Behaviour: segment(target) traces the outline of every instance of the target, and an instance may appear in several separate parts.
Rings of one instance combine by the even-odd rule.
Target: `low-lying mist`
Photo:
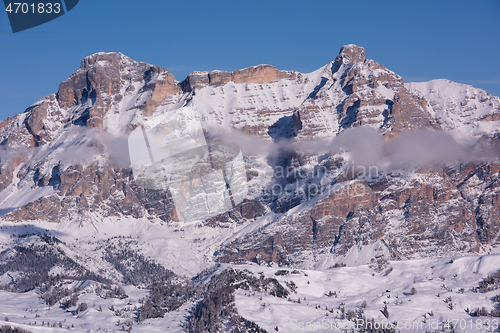
[[[392,170],[405,167],[412,167],[416,168],[434,164],[442,164],[476,162],[489,162],[499,157],[500,146],[491,140],[480,139],[462,143],[457,142],[451,135],[440,131],[407,131],[399,133],[391,139],[386,138],[377,130],[367,127],[359,127],[345,130],[332,139],[314,139],[310,140],[284,139],[274,142],[267,140],[263,137],[246,135],[240,132],[231,131],[221,128],[210,128],[215,140],[232,142],[238,144],[244,154],[249,155],[267,156],[275,155],[284,150],[293,151],[300,153],[325,154],[332,154],[340,152],[349,152],[352,158],[350,162],[357,166],[375,166],[383,164]]]
[[[450,134],[439,131],[407,131],[398,133],[395,137],[389,139],[373,128],[359,127],[345,130],[333,138],[309,139],[290,138],[273,141],[263,136],[247,135],[241,132],[218,127],[207,128],[209,142],[219,141],[235,143],[241,148],[243,154],[269,157],[276,156],[284,151],[294,151],[298,153],[319,154],[333,154],[346,151],[351,155],[350,162],[353,166],[383,166],[388,169],[409,168],[417,168],[433,164],[442,164],[477,162],[489,162],[500,157],[500,143],[491,138],[482,138],[459,144]],[[66,136],[66,141],[51,144],[56,154],[52,157],[65,164],[78,163],[91,163],[98,156],[102,156],[118,167],[130,167],[127,137],[119,137],[106,133],[100,133],[93,129],[73,128]],[[5,147],[0,149],[0,164],[5,165],[20,159],[24,160],[33,159],[42,160],[54,152],[43,146],[30,148],[22,147],[13,149]]]

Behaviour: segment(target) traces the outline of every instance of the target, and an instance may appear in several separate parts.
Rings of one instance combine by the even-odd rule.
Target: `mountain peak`
[[[365,49],[362,47],[358,46],[354,44],[347,44],[349,45],[344,45],[340,50],[339,54],[335,60],[335,62],[340,61],[345,64],[349,64],[360,63],[364,62],[365,58]]]
[[[120,60],[122,57],[128,58],[121,53],[117,52],[99,52],[88,56],[82,59],[81,62],[80,68],[84,70],[87,69],[96,63],[101,61],[103,62],[107,62],[112,65],[117,65]]]

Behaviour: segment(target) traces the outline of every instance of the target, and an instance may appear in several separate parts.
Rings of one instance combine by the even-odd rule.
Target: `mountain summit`
[[[350,45],[343,45],[339,53],[339,54],[335,60],[335,62],[340,62],[346,64],[363,63],[365,60],[365,49],[359,46],[352,44],[348,44]]]

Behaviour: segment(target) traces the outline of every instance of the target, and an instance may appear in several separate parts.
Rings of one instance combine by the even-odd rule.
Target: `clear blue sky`
[[[59,83],[79,68],[80,60],[87,55],[101,51],[119,51],[137,61],[142,61],[168,68],[180,81],[193,70],[233,70],[263,63],[271,64],[280,69],[310,72],[334,59],[342,45],[352,43],[362,46],[366,49],[366,55],[404,77],[406,81],[424,81],[439,78],[445,78],[479,87],[500,97],[500,0],[480,1],[411,1],[405,0],[383,1],[368,0],[342,1],[251,1],[233,0],[229,1],[111,0],[81,0],[74,9],[56,20],[23,32],[12,34],[5,11],[0,14],[0,120],[20,112],[43,96],[57,92]]]

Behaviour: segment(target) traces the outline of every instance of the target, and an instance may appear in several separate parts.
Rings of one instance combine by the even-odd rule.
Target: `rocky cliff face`
[[[125,137],[140,124],[153,128],[169,111],[188,105],[198,111],[205,128],[219,127],[264,138],[269,143],[290,140],[299,143],[314,139],[330,139],[352,128],[365,127],[375,128],[387,141],[397,137],[401,132],[422,130],[445,131],[460,139],[465,137],[482,138],[479,144],[498,145],[500,99],[472,87],[441,80],[424,83],[404,83],[401,77],[372,60],[365,59],[365,49],[355,45],[346,45],[332,62],[309,74],[279,70],[267,64],[231,72],[195,72],[179,83],[166,69],[134,61],[119,53],[98,53],[83,59],[79,70],[60,85],[58,92],[41,99],[23,113],[7,119],[0,124],[0,144],[7,152],[1,156],[0,181],[0,210],[5,221],[46,220],[56,222],[73,220],[94,223],[111,216],[157,219],[170,223],[174,209],[169,191],[142,189],[135,184],[129,165]],[[244,156],[250,190],[247,199],[233,210],[199,224],[200,229],[236,227],[237,236],[210,244],[205,257],[222,262],[256,261],[317,267],[328,267],[338,262],[361,263],[372,260],[381,261],[378,251],[386,258],[409,258],[425,256],[487,252],[497,247],[500,223],[499,160],[494,158],[479,162],[459,162],[428,167],[411,167],[359,176],[347,152],[322,154],[287,149],[268,155],[254,147],[253,152]],[[288,190],[274,191],[276,185]]]
[[[260,65],[256,66],[234,71],[234,72],[219,71],[203,72],[196,72],[190,75],[183,81],[180,84],[184,91],[192,91],[197,88],[208,85],[211,86],[222,86],[230,82],[239,83],[256,83],[261,84],[267,82],[271,82],[283,79],[292,79],[296,76],[294,72],[280,71],[270,65]]]

